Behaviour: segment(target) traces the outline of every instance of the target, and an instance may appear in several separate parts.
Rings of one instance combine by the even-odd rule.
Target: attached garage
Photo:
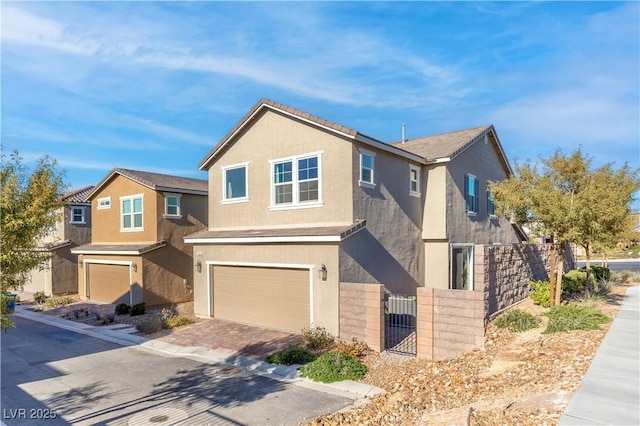
[[[304,328],[309,328],[311,319],[310,298],[310,269],[221,265],[210,265],[209,275],[210,279],[210,312],[213,317],[233,321],[270,328],[298,333]]]
[[[98,302],[118,304],[121,303],[131,304],[130,291],[130,265],[95,263],[86,263],[88,270],[87,274],[88,282],[87,289],[89,298]]]

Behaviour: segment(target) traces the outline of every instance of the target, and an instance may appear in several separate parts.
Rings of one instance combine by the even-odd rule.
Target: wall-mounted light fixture
[[[326,264],[322,264],[319,270],[319,277],[322,281],[326,281],[327,279],[327,269],[325,265]]]
[[[132,270],[134,273],[137,272],[137,265],[134,261],[131,265]]]
[[[197,260],[195,265],[196,267],[197,272],[200,273],[202,270],[202,264],[200,260]]]

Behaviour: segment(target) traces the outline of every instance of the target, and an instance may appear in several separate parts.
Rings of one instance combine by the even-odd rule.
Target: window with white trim
[[[374,172],[375,168],[375,154],[372,152],[364,150],[360,150],[360,170],[359,185],[372,188],[375,188]]]
[[[181,212],[181,208],[180,204],[181,198],[181,194],[164,193],[165,205],[165,209],[164,218],[182,218]]]
[[[478,180],[475,176],[470,174],[465,174],[465,206],[467,214],[471,215],[475,215],[478,213],[478,209],[479,187]]]
[[[420,190],[420,169],[414,165],[410,165],[409,180],[409,193],[410,195],[419,197],[421,195]]]
[[[70,223],[75,224],[84,224],[86,223],[85,216],[85,212],[86,208],[84,207],[72,206],[71,209],[71,216]]]
[[[450,262],[450,289],[463,290],[473,290],[473,244],[461,244],[459,245],[451,245]]]
[[[111,197],[105,197],[101,198],[98,198],[97,201],[97,208],[98,210],[107,209],[111,208]]]
[[[143,230],[143,195],[133,195],[135,196],[120,197],[121,209],[121,231],[136,231]]]
[[[225,203],[244,202],[249,200],[248,193],[248,163],[222,167],[222,202]]]
[[[321,186],[321,153],[314,153],[297,156],[290,158],[271,161],[272,189],[272,193],[271,208],[291,208],[314,207],[322,205]]]

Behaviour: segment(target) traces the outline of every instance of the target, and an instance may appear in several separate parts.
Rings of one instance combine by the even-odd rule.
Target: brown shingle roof
[[[68,191],[62,195],[62,201],[69,203],[80,202],[88,202],[88,196],[92,191],[95,186],[91,185]]]
[[[422,157],[428,160],[434,160],[440,158],[454,157],[486,133],[488,130],[493,129],[493,125],[488,125],[457,131],[419,138],[408,140],[404,142],[396,142],[391,145],[406,150]]]

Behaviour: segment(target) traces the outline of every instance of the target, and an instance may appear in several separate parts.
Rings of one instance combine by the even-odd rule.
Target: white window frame
[[[420,183],[420,168],[414,165],[409,165],[409,196],[419,197],[421,196]],[[415,170],[416,178],[417,179],[413,180],[413,173]],[[415,181],[415,190],[411,187]]]
[[[163,218],[175,218],[177,219],[182,218],[181,199],[182,194],[172,193],[163,193],[165,204],[165,208]],[[177,198],[177,214],[171,214],[168,212],[169,208],[169,198]]]
[[[70,216],[70,223],[73,224],[86,224],[86,207],[82,206],[70,206],[71,213]],[[81,219],[78,221],[75,220],[75,216],[74,211],[75,209],[79,209],[81,212]]]
[[[316,208],[324,205],[322,195],[322,156],[325,151],[318,151],[295,156],[269,160],[270,178],[270,203],[269,210],[285,210],[309,208]],[[313,157],[317,158],[318,175],[317,179],[318,183],[318,199],[310,201],[299,201],[300,191],[300,183],[308,180],[299,181],[298,176],[298,161]],[[292,202],[284,204],[276,204],[276,193],[275,189],[276,185],[274,177],[275,165],[284,162],[292,162]]]
[[[454,275],[454,250],[462,248],[469,248],[470,250],[468,269],[467,273],[468,285],[469,288],[465,289],[458,289],[456,290],[470,291],[474,291],[474,245],[469,243],[464,244],[451,244],[450,247],[449,267],[450,271],[449,284],[449,289],[453,289]]]
[[[359,178],[358,182],[359,186],[363,187],[372,188],[376,188],[375,177],[375,153],[367,150],[361,149],[359,157],[360,157]],[[371,157],[371,168],[365,168],[363,163],[363,156],[367,156]],[[371,172],[371,181],[367,181],[363,180],[363,170],[366,169]]]
[[[144,194],[135,194],[128,196],[123,196],[119,198],[120,202],[120,232],[137,232],[144,231]],[[124,223],[123,202],[130,199],[131,203],[132,211],[130,214],[132,218],[131,222],[132,226],[129,228],[124,228]],[[134,204],[134,200],[138,198],[142,200],[141,206],[142,224],[140,227],[135,227],[135,220],[133,208]]]
[[[97,210],[111,209],[111,197],[109,196],[110,197],[106,197],[98,198],[97,201]]]
[[[465,210],[468,216],[475,216],[478,214],[479,206],[479,182],[478,178],[474,175],[470,174],[465,174],[464,189],[464,200]],[[469,184],[470,180],[475,180],[474,194],[469,194]],[[473,208],[469,209],[467,196],[473,196]]]
[[[240,163],[221,167],[222,179],[221,178],[222,183],[221,202],[223,204],[229,204],[247,202],[250,200],[249,195],[249,162]],[[245,197],[237,197],[227,198],[227,171],[232,170],[238,169],[243,167],[245,171]]]

